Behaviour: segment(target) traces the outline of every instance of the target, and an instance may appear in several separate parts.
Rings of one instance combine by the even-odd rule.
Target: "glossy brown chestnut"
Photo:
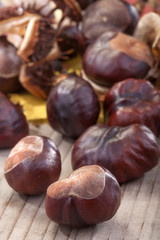
[[[94,43],[89,46],[86,50],[83,57],[83,67],[86,74],[89,78],[99,84],[106,86],[112,86],[116,82],[118,82],[130,77],[137,78],[144,78],[148,71],[153,65],[153,57],[151,52],[148,46],[144,43],[130,36],[123,33],[113,32],[106,32],[99,37]]]
[[[17,54],[16,52],[16,48],[11,44],[9,43],[5,37],[0,37],[0,91],[4,93],[8,93],[15,92],[22,88],[20,84],[18,76],[22,62],[20,58]]]
[[[82,31],[84,35],[88,40],[90,42],[92,42],[96,40],[102,33],[107,32],[113,30],[113,31],[124,32],[131,34],[132,34],[137,24],[139,17],[139,15],[135,7],[131,5],[125,1],[117,0],[100,0],[93,3],[88,6],[84,13],[82,24]]]
[[[51,125],[54,129],[68,137],[78,138],[88,127],[96,123],[99,114],[100,108],[98,98],[90,84],[81,78],[76,76],[70,76],[56,85],[51,91],[48,98],[47,103],[47,113],[48,119]]]
[[[14,146],[19,140],[27,135],[28,135],[28,124],[26,120],[25,116],[21,110],[21,109],[14,105],[4,94],[0,92],[0,148],[10,148]]]
[[[64,224],[68,225],[72,227],[83,227],[88,225],[95,224],[108,220],[113,217],[117,210],[120,204],[121,198],[121,193],[119,185],[117,181],[113,175],[107,170],[101,167],[96,165],[90,166],[85,166],[75,171],[67,178],[56,182],[49,186],[47,190],[46,199],[46,212],[49,218],[56,222],[60,224]]]
[[[16,191],[21,194],[27,194],[32,195],[39,194],[45,192],[48,186],[59,178],[61,170],[61,165],[60,154],[58,149],[54,142],[50,139],[46,137],[38,136],[27,136],[19,141],[14,147],[11,151],[9,155],[5,164],[5,177],[9,185]]]
[[[135,124],[125,127],[108,127],[104,125],[96,125],[91,127],[83,133],[79,139],[75,143],[72,152],[72,166],[74,170],[85,165],[89,165],[96,164],[104,167],[108,169],[115,176],[119,183],[124,183],[129,181],[140,177],[147,171],[153,168],[158,162],[160,154],[158,142],[156,137],[150,129],[143,125],[139,124]]]
[[[107,93],[105,98],[104,105],[105,122],[110,126],[125,126],[129,125],[133,123],[142,123],[148,127],[154,132],[157,137],[160,133],[160,91],[153,86],[149,81],[138,79],[139,80],[133,79],[127,79],[119,83],[116,83]]]

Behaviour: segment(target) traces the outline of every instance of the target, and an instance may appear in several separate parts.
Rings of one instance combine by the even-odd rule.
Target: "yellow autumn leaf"
[[[46,101],[41,99],[39,99],[30,94],[31,93],[25,92],[21,92],[23,93],[18,93],[10,94],[9,97],[11,101],[15,104],[18,104],[23,107],[23,111],[28,121],[42,120],[46,120],[47,119],[46,106]]]

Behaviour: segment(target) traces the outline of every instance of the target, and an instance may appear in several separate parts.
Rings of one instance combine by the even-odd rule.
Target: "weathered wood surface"
[[[62,226],[50,221],[45,212],[45,195],[42,195],[34,197],[22,196],[12,190],[8,185],[4,177],[4,163],[9,152],[8,150],[0,151],[0,240],[33,240],[54,240],[64,240],[68,239],[73,240],[91,240],[89,239],[98,240],[156,240],[160,240],[160,163],[156,168],[145,174],[142,178],[122,186],[122,200],[120,208],[114,217],[109,221],[93,226],[81,229],[73,229],[63,226]],[[65,139],[59,134],[51,129],[47,124],[43,124],[39,127],[31,125],[30,130],[30,134],[42,135],[50,137],[56,142],[60,150],[62,158],[62,171],[61,178],[63,178],[71,173],[72,169],[70,160],[71,156],[71,150],[73,145],[73,141]]]

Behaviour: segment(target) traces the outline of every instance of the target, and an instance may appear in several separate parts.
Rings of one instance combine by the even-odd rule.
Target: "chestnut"
[[[1,35],[0,40],[0,91],[4,93],[10,93],[15,92],[21,89],[22,88],[18,77],[20,69],[22,62],[20,58],[17,54],[16,52],[16,48],[11,44],[7,41],[6,37],[2,37]]]
[[[95,124],[99,115],[100,107],[97,95],[96,94],[90,84],[81,78],[75,75],[70,75],[55,86],[51,91],[48,98],[47,103],[47,114],[50,125],[57,131],[63,134],[68,137],[75,138],[79,137],[88,127]]]
[[[101,85],[107,86],[111,86],[115,83],[131,77],[136,78],[144,78],[150,69],[153,65],[153,57],[151,52],[148,46],[144,43],[128,35],[121,33],[110,31],[111,32],[106,32],[101,35],[96,41],[87,48],[83,56],[83,67],[86,74],[90,79]]]
[[[101,167],[96,165],[86,166],[80,168],[75,171],[67,178],[56,182],[50,185],[47,190],[46,199],[46,212],[49,218],[54,221],[60,224],[64,224],[73,227],[82,227],[99,223],[108,220],[113,217],[117,210],[120,204],[121,200],[121,192],[120,187],[115,177],[107,170]]]
[[[89,5],[86,9],[84,13],[82,24],[82,31],[84,35],[88,40],[90,42],[94,42],[102,33],[107,32],[112,30],[113,31],[124,32],[128,34],[132,34],[137,24],[139,17],[139,15],[135,7],[125,1],[119,0],[99,0]]]
[[[160,133],[160,91],[153,86],[149,81],[140,79],[133,79],[131,78],[115,84],[109,90],[106,94],[104,102],[104,107],[105,123],[111,126],[126,126],[135,123],[142,123],[148,127],[154,132],[157,137]]]
[[[87,44],[86,40],[83,35],[79,23],[79,26],[76,26],[68,25],[61,28],[57,38],[58,45],[64,55],[64,56],[62,54],[62,59],[63,61],[63,57],[65,61],[66,56],[70,57],[71,58],[75,56],[79,53],[82,55],[84,52],[87,46]]]
[[[135,124],[124,127],[117,127],[119,126],[108,127],[104,125],[96,125],[91,127],[85,131],[75,143],[72,152],[72,166],[74,170],[85,165],[91,165],[96,164],[104,167],[108,169],[116,178],[120,184],[121,184],[140,177],[147,171],[148,171],[157,165],[159,158],[160,154],[158,142],[156,137],[152,131],[144,125],[140,124]]]
[[[0,149],[3,148],[10,148],[14,146],[19,140],[27,135],[28,135],[28,124],[25,116],[19,107],[18,107],[11,102],[7,97],[7,96],[0,92]]]
[[[48,186],[59,178],[61,170],[61,163],[60,154],[58,149],[54,142],[49,138],[41,136],[27,136],[20,140],[14,147],[11,151],[6,161],[4,171],[6,180],[11,187],[16,191],[21,194],[36,195],[45,192]]]

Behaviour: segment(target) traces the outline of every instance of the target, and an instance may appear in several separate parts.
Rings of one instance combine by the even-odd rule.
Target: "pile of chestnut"
[[[35,195],[46,192],[46,212],[50,219],[60,224],[65,224],[72,227],[81,227],[106,221],[112,218],[120,206],[121,198],[121,192],[120,185],[141,177],[158,164],[160,153],[158,138],[160,134],[160,92],[152,83],[145,79],[150,69],[154,66],[155,60],[153,53],[148,45],[132,36],[139,19],[139,14],[135,7],[122,0],[92,0],[84,1],[78,0],[60,1],[56,0],[57,7],[62,10],[63,16],[59,23],[57,32],[49,30],[51,26],[47,26],[47,33],[54,34],[54,52],[52,62],[45,56],[39,60],[36,55],[38,48],[32,49],[32,56],[27,56],[29,62],[23,62],[21,69],[21,78],[25,75],[27,80],[23,86],[37,96],[45,96],[47,100],[46,104],[48,121],[52,128],[67,137],[75,140],[72,152],[71,161],[74,172],[67,178],[59,180],[61,172],[61,156],[58,148],[52,139],[42,136],[30,136],[26,119],[20,108],[12,104],[5,94],[0,93],[0,148],[12,148],[6,161],[4,171],[5,177],[8,183],[13,189],[21,194]],[[81,75],[69,74],[61,81],[53,86],[46,83],[51,82],[49,78],[51,72],[56,69],[61,70],[59,62],[63,64],[64,53],[70,57],[76,55],[78,49],[82,55],[82,61],[83,69]],[[102,109],[104,117],[104,123],[97,123],[101,108],[97,89],[103,96]],[[62,23],[65,17],[71,19],[70,24],[64,27]],[[46,26],[42,21],[39,26],[42,31]],[[38,81],[39,76],[41,84],[40,88],[35,86]],[[42,94],[47,85],[49,87],[44,95]],[[4,46],[7,41],[5,37],[3,41]],[[38,40],[40,44],[43,38]],[[43,76],[47,72],[47,77]],[[19,64],[19,58],[16,63]]]

